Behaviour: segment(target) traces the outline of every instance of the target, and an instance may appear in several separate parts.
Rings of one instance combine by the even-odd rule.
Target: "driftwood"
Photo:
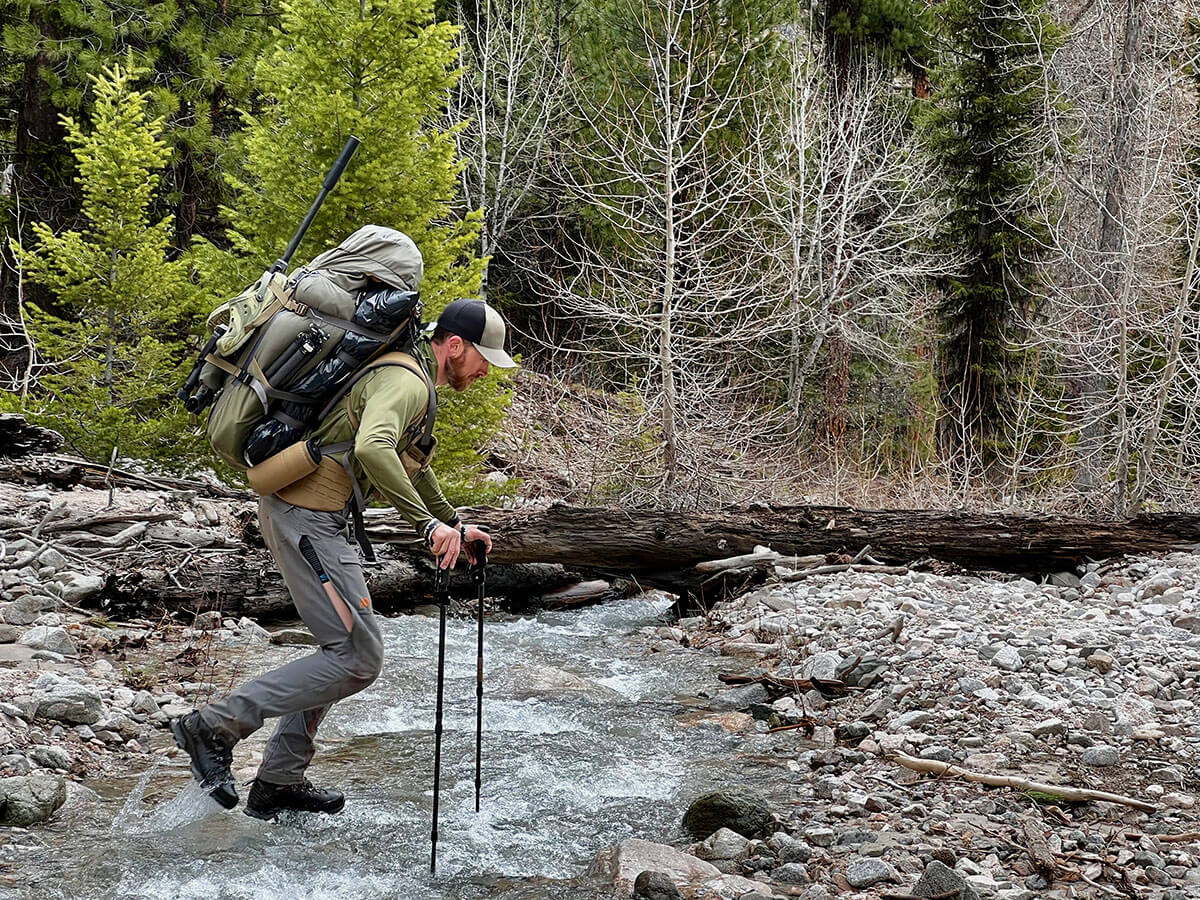
[[[466,520],[489,526],[495,538],[492,582],[508,581],[508,599],[514,603],[591,578],[628,579],[638,586],[665,589],[681,597],[680,609],[708,608],[712,602],[771,580],[790,581],[849,571],[886,575],[920,564],[1007,571],[1035,576],[1069,569],[1086,559],[1194,548],[1200,541],[1200,516],[1160,513],[1112,523],[1060,516],[922,511],[874,511],[812,506],[758,506],[701,513],[606,509],[555,505],[515,509],[473,508],[462,512]],[[109,577],[104,599],[127,615],[152,614],[159,610],[207,604],[216,584],[227,609],[263,612],[290,608],[257,532],[254,495],[212,481],[151,476],[63,456],[29,454],[15,460],[0,447],[0,488],[9,487],[0,518],[0,539],[27,539],[42,547],[52,545],[71,560],[89,562]],[[384,561],[373,573],[381,606],[401,607],[430,593],[430,560],[409,525],[391,510],[367,510],[367,528]],[[95,489],[87,505],[72,491],[35,510],[22,507],[22,490],[44,485]],[[558,598],[557,602],[574,603],[608,595],[600,588]]]
[[[638,576],[687,570],[701,563],[753,552],[760,544],[785,557],[853,553],[869,543],[876,563],[902,565],[932,559],[969,568],[1032,575],[1068,570],[1088,559],[1102,559],[1118,555],[1194,549],[1200,542],[1200,515],[1149,514],[1110,523],[1067,516],[903,510],[876,511],[814,506],[763,506],[698,513],[608,509],[554,505],[540,510],[479,508],[465,510],[467,520],[489,525],[500,540],[496,549],[496,560],[558,562]],[[395,516],[381,516],[373,522],[380,539],[407,544],[411,533]]]
[[[895,753],[892,758],[903,767],[919,772],[924,772],[997,787],[1007,787],[1020,791],[1050,795],[1072,802],[1101,801],[1129,806],[1144,812],[1153,813],[1159,809],[1156,805],[1141,800],[1107,792],[1036,782],[1016,776],[1002,776],[970,771],[944,762],[911,757],[901,753]]]
[[[9,413],[0,413],[0,456],[19,457],[37,453],[53,453],[61,449],[64,444],[64,438],[55,431],[30,424],[21,415]]]

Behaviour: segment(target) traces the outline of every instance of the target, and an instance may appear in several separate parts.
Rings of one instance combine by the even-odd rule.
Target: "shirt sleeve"
[[[420,534],[431,519],[438,518],[428,507],[402,465],[399,455],[407,445],[404,436],[405,429],[427,408],[428,398],[426,385],[419,376],[400,366],[388,366],[363,379],[357,404],[360,423],[355,438],[354,450],[355,458],[370,483]]]
[[[458,518],[457,510],[445,497],[432,467],[426,467],[423,471],[418,473],[413,480],[414,485],[424,504],[433,514],[437,518],[446,523],[455,522]]]

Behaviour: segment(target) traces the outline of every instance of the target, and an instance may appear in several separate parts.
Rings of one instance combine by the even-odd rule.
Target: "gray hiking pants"
[[[319,512],[298,507],[267,495],[259,501],[261,530],[302,620],[321,645],[317,652],[253,679],[222,700],[203,708],[199,714],[209,726],[238,741],[260,728],[268,717],[281,717],[276,729],[266,746],[257,777],[274,785],[299,783],[314,754],[314,736],[330,705],[367,687],[376,679],[382,667],[383,649],[379,626],[372,611],[357,547],[348,540],[347,517],[344,512]],[[348,633],[326,588],[298,549],[302,536],[307,536],[334,589],[353,614],[353,626]]]

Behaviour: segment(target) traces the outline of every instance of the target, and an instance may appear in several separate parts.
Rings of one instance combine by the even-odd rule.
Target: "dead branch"
[[[896,752],[892,757],[898,764],[915,771],[962,779],[995,787],[1007,787],[1019,791],[1053,795],[1069,801],[1095,801],[1121,804],[1149,813],[1157,812],[1157,805],[1140,800],[1106,792],[1037,782],[1016,776],[1002,776],[970,771],[944,762],[916,758]]]

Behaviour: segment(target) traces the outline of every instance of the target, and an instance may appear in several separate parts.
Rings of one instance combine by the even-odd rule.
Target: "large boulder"
[[[75,572],[68,572],[61,575],[57,579],[62,587],[62,598],[66,603],[78,606],[101,593],[105,584],[105,579],[97,575],[88,575]]]
[[[102,701],[99,693],[89,686],[53,675],[48,673],[37,680],[32,701],[32,717],[54,720],[74,724],[93,724],[102,717]]]
[[[689,807],[683,819],[683,824],[688,833],[698,840],[703,840],[722,828],[728,828],[750,839],[773,832],[775,820],[770,808],[762,797],[747,791],[722,790],[706,794],[695,800]]]
[[[64,779],[51,776],[31,776],[0,778],[0,824],[19,827],[26,827],[47,821],[66,800],[67,792]]]

